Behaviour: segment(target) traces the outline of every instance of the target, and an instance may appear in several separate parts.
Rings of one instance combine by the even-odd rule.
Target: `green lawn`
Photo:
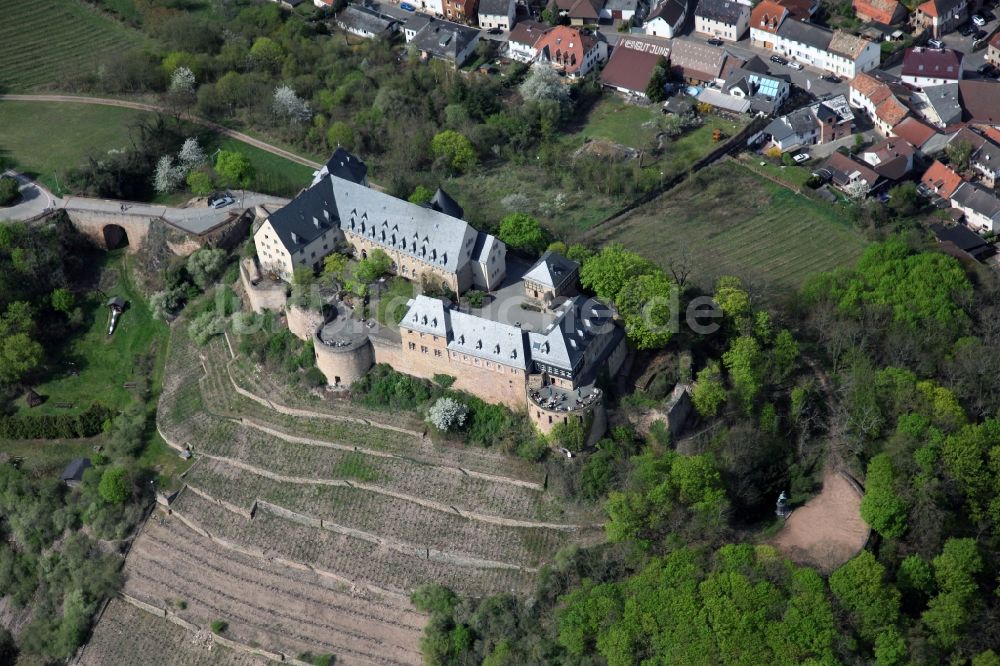
[[[780,292],[798,288],[808,276],[822,271],[853,264],[868,243],[851,225],[844,209],[815,201],[765,179],[734,163],[724,163],[708,169],[609,228],[599,230],[591,239],[601,243],[618,241],[665,267],[683,260],[691,269],[690,280],[707,289],[719,275],[732,274],[750,279],[762,286]]]
[[[48,87],[52,88],[82,73],[95,71],[97,66],[106,56],[150,43],[142,34],[119,23],[77,0],[0,0],[0,90],[7,92],[20,92]]]
[[[585,125],[574,135],[578,140],[598,138],[607,140],[638,149],[644,149],[658,132],[656,122],[662,115],[659,104],[644,106],[628,104],[618,95],[604,95],[589,113]]]
[[[59,474],[72,459],[80,457],[88,457],[94,453],[95,447],[103,443],[104,434],[93,438],[79,439],[31,440],[8,440],[0,439],[0,452],[9,455],[11,459],[20,459],[22,468],[40,476]]]
[[[70,413],[84,410],[97,400],[112,408],[121,408],[134,399],[137,390],[123,387],[125,383],[145,380],[153,387],[158,386],[167,342],[168,329],[165,323],[153,319],[145,302],[130,281],[125,263],[128,259],[121,250],[100,256],[104,262],[101,289],[87,294],[83,307],[89,325],[86,331],[75,336],[50,355],[51,378],[34,385],[35,390],[47,399],[44,404],[33,409],[32,413]],[[107,335],[108,311],[105,303],[113,295],[122,296],[129,304],[112,336]],[[156,355],[152,377],[137,377],[136,358],[153,350]],[[57,403],[73,403],[71,409],[57,407]],[[20,399],[21,410],[28,410]]]
[[[405,314],[406,302],[414,296],[415,289],[414,284],[400,277],[393,277],[387,281],[387,290],[380,294],[377,306],[377,320],[381,325],[396,329],[399,322]]]
[[[65,194],[65,174],[68,169],[82,165],[89,154],[124,148],[129,145],[130,128],[143,118],[152,116],[147,112],[107,106],[70,103],[18,102],[0,101],[0,154],[20,170],[36,175],[44,184],[58,194]],[[241,151],[252,161],[257,174],[250,189],[272,194],[291,196],[311,182],[312,169],[234,139],[220,137],[199,127],[190,130],[205,138],[206,152],[210,155],[218,148]],[[171,204],[190,198],[182,193],[160,198],[159,202]]]

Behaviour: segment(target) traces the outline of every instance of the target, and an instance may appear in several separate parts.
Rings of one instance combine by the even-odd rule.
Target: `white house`
[[[951,206],[962,211],[967,225],[980,232],[992,233],[1000,229],[1000,199],[993,193],[975,184],[966,182],[961,185],[951,197]]]
[[[399,22],[391,17],[383,15],[364,7],[353,5],[348,5],[336,16],[336,24],[341,28],[349,33],[369,39],[390,36],[398,30]]]
[[[904,54],[901,76],[903,82],[921,90],[925,87],[955,83],[961,80],[963,75],[964,56],[962,52],[952,49],[935,49],[919,47],[907,49]]]
[[[508,47],[508,56],[512,59],[522,62],[532,62],[538,54],[536,45],[541,37],[551,29],[548,25],[534,21],[527,20],[518,22],[510,32],[507,43]]]
[[[749,25],[750,7],[735,0],[700,0],[695,11],[695,32],[730,41],[738,41],[746,32]]]
[[[500,29],[504,31],[510,31],[515,22],[515,0],[480,0],[478,11],[478,23],[481,28],[488,29]]]
[[[638,4],[638,0],[607,0],[599,13],[600,19],[611,21],[629,21],[635,17]]]
[[[646,19],[643,29],[646,35],[669,38],[673,38],[684,22],[687,15],[687,5],[686,0],[662,0],[650,13]]]

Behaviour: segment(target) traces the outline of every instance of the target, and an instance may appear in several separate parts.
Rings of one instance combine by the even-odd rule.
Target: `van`
[[[935,49],[940,49],[944,48],[944,43],[937,39],[930,39],[927,43],[928,47]]]

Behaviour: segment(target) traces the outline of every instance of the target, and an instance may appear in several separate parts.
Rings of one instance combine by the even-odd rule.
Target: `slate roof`
[[[463,219],[464,215],[464,209],[445,191],[439,186],[429,203],[430,208],[455,218]]]
[[[343,27],[363,32],[377,34],[389,31],[398,21],[389,17],[384,16],[367,8],[354,5],[348,5],[336,16],[336,22]]]
[[[952,196],[952,201],[961,207],[970,209],[994,221],[1000,221],[1000,199],[992,192],[984,189],[973,183],[964,182],[955,192]]]
[[[340,178],[346,179],[359,184],[364,182],[367,174],[367,166],[361,159],[344,149],[338,146],[335,150],[326,164],[327,172]]]
[[[779,142],[796,135],[803,135],[816,127],[815,118],[810,107],[802,107],[772,121],[762,130]]]
[[[408,310],[400,322],[400,326],[408,329],[439,336],[446,337],[450,329],[448,318],[449,311],[446,309],[445,302],[440,299],[429,297],[421,294],[414,299],[408,302]]]
[[[695,11],[695,16],[717,21],[734,26],[748,9],[747,6],[733,0],[700,0]]]
[[[843,187],[860,178],[868,183],[869,187],[874,188],[880,178],[879,174],[867,165],[861,163],[847,156],[835,151],[824,163],[822,167],[831,174],[832,181],[837,185]]]
[[[567,16],[572,19],[592,19],[595,23],[599,17],[601,4],[601,0],[551,0],[549,6],[554,7],[558,10],[567,12]]]
[[[772,115],[778,111],[776,100],[783,91],[787,92],[790,85],[786,77],[769,75],[765,69],[762,73],[745,66],[730,73],[723,86],[723,92],[731,95],[733,89],[738,88],[744,92],[744,96],[750,103],[751,111]]]
[[[76,458],[69,463],[60,477],[62,481],[82,481],[85,470],[92,466],[91,461],[86,458]]]
[[[538,283],[551,288],[561,287],[575,272],[579,270],[580,264],[552,251],[547,251],[542,256],[525,274],[523,279]]]
[[[285,206],[271,213],[268,219],[282,245],[291,253],[296,252],[338,225],[334,196],[330,183],[331,179],[327,177],[317,181],[314,185],[303,191]]]
[[[557,319],[544,332],[528,332],[531,360],[574,372],[580,371],[585,351],[593,339],[600,334],[612,331],[614,326],[612,312],[608,306],[595,299],[588,299],[583,296],[577,296],[564,302],[557,314]]]
[[[332,192],[341,229],[367,237],[378,243],[406,253],[422,261],[437,265],[450,272],[455,272],[470,260],[478,232],[462,220],[343,179],[331,178]]]
[[[831,31],[816,25],[802,21],[786,20],[781,23],[776,32],[780,36],[791,41],[807,45],[824,51],[828,50],[835,34]]]
[[[968,252],[972,252],[980,249],[989,244],[983,238],[969,228],[962,225],[947,226],[939,224],[932,224],[931,229],[939,241],[943,243],[951,243],[961,250]]]
[[[462,64],[457,62],[459,54],[466,50],[468,46],[481,35],[478,29],[448,21],[433,19],[416,33],[412,40],[417,49],[438,58],[452,62],[457,65]]]
[[[487,15],[492,16],[508,16],[513,0],[480,0],[479,4],[478,13],[481,16]]]
[[[451,335],[447,346],[451,350],[523,369],[527,367],[527,359],[525,331],[517,327],[477,316],[456,311],[448,312],[450,319]]]
[[[959,83],[948,83],[939,85],[925,87],[922,91],[928,102],[946,127],[962,120],[962,106],[959,100]]]
[[[675,26],[682,18],[686,12],[686,5],[684,0],[662,0],[650,13],[646,20],[648,22],[658,18],[662,19],[671,26]]]
[[[939,78],[957,80],[961,79],[963,55],[961,52],[951,49],[934,49],[917,47],[907,49],[904,53],[902,72],[902,76]]]

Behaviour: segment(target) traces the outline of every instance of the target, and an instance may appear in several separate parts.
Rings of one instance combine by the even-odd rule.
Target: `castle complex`
[[[355,320],[350,308],[338,301],[332,320],[308,315],[299,307],[288,308],[289,329],[303,339],[313,339],[318,365],[331,386],[348,386],[376,363],[387,363],[400,372],[429,379],[441,374],[455,377],[454,387],[516,410],[526,409],[532,421],[546,434],[556,425],[580,417],[591,423],[591,439],[604,432],[603,395],[595,384],[603,372],[614,377],[625,357],[624,333],[607,305],[577,293],[579,264],[550,251],[529,268],[509,271],[505,244],[492,235],[474,229],[462,219],[463,209],[440,188],[429,204],[423,206],[400,200],[369,187],[366,168],[358,158],[339,148],[325,167],[317,172],[311,185],[286,206],[270,214],[254,234],[259,266],[246,262],[241,273],[253,309],[274,308],[275,298],[260,285],[261,272],[288,281],[298,265],[319,269],[325,256],[340,249],[361,260],[379,248],[392,259],[391,272],[420,284],[460,294],[473,287],[490,293],[481,308],[460,308],[447,300],[420,295],[408,302],[398,331]]]

